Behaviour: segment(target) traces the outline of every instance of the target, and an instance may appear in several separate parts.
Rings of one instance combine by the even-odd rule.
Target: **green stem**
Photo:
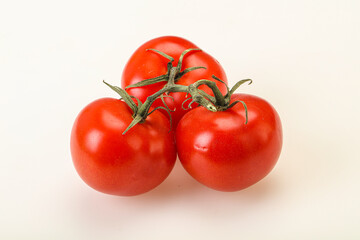
[[[163,88],[157,92],[147,97],[146,101],[142,105],[137,98],[138,104],[136,105],[135,103],[126,91],[106,83],[110,87],[119,94],[134,112],[133,120],[123,133],[124,134],[135,125],[144,121],[148,115],[158,109],[163,109],[169,112],[171,120],[170,110],[164,100],[163,93],[178,92],[190,93],[192,101],[188,105],[189,109],[193,103],[197,103],[212,112],[223,111],[235,105],[236,103],[241,102],[244,106],[246,114],[246,123],[247,121],[247,108],[245,103],[241,101],[237,101],[231,104],[230,105],[231,94],[241,85],[246,82],[251,83],[251,80],[247,79],[240,81],[230,90],[226,84],[220,79],[214,76],[212,77],[216,80],[221,82],[226,85],[228,91],[225,97],[220,91],[215,82],[204,79],[199,80],[194,83],[187,86],[176,84],[177,80],[187,73],[199,69],[207,69],[200,66],[196,67],[191,67],[186,69],[181,72],[181,68],[183,59],[186,54],[192,51],[202,51],[199,49],[188,49],[183,52],[180,57],[177,66],[173,66],[174,58],[162,52],[155,49],[147,49],[147,51],[151,51],[160,55],[168,59],[169,61],[167,66],[168,70],[166,74],[139,82],[135,84],[127,86],[126,89],[134,87],[140,87],[160,82],[167,81]],[[158,107],[150,111],[150,108],[154,101],[160,97],[166,108],[162,107]],[[214,97],[197,88],[202,85],[207,85],[212,90]]]
[[[217,88],[215,83],[208,80],[202,80],[198,81],[193,84],[186,86],[174,83],[175,75],[176,77],[176,71],[175,73],[176,68],[171,68],[170,74],[168,82],[162,89],[150,96],[148,96],[146,100],[138,110],[136,114],[140,116],[145,119],[148,114],[151,105],[158,97],[167,92],[179,92],[190,93],[193,99],[193,102],[196,102],[211,111],[215,112],[216,110],[212,102],[203,96],[204,92],[198,90],[196,85],[200,85],[205,84],[209,86],[213,91],[215,95],[219,98],[220,103],[224,103],[224,99],[219,89]]]
[[[169,81],[162,89],[150,96],[148,96],[146,100],[138,110],[136,113],[144,118],[146,117],[151,105],[158,97],[167,92],[188,92],[188,87],[183,85],[175,84],[174,81],[175,74],[170,74]]]
[[[167,84],[171,86],[175,84],[175,78],[177,74],[178,72],[179,74],[179,72],[178,68],[174,67],[173,67],[170,69],[168,82]]]

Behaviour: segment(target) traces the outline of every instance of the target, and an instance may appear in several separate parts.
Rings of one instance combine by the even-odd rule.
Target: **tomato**
[[[145,51],[148,49],[155,49],[165,53],[174,58],[173,66],[176,66],[181,53],[186,50],[192,48],[198,48],[196,45],[189,41],[179,37],[170,36],[166,36],[153,39],[145,43],[136,50],[128,61],[124,69],[122,77],[122,88],[139,82],[143,80],[160,76],[167,73],[167,65],[169,60],[151,51]],[[186,73],[175,83],[183,85],[189,85],[200,79],[205,79],[212,80],[213,74],[227,83],[227,79],[223,69],[218,61],[204,51],[192,51],[185,55],[181,70],[191,67],[204,67],[207,69],[199,69]],[[186,93],[178,93],[174,92],[169,94],[175,99],[165,98],[165,100],[170,109],[176,109],[171,114],[174,127],[182,117],[188,110],[182,109],[182,104],[186,97]],[[129,94],[138,98],[144,103],[147,97],[153,94],[162,88],[167,82],[162,82],[140,87],[126,89]],[[218,87],[224,95],[226,92],[226,88],[224,84],[216,82]],[[154,101],[153,107],[163,106],[161,99]],[[199,88],[212,96],[212,91],[204,86]]]
[[[177,148],[180,161],[189,174],[201,183],[211,188],[222,191],[235,191],[240,190],[254,184],[266,176],[274,167],[280,154],[282,143],[282,129],[280,119],[275,109],[266,101],[256,96],[244,94],[233,94],[230,101],[242,100],[246,103],[248,110],[248,123],[245,125],[245,111],[243,105],[239,103],[233,107],[224,111],[216,112],[211,112],[202,107],[199,107],[187,113],[179,122],[176,132]]]
[[[133,119],[132,115],[133,113],[126,103],[121,100],[110,98],[102,98],[91,103],[80,112],[73,126],[71,137],[71,151],[73,162],[78,173],[83,180],[91,187],[101,192],[116,195],[129,196],[144,193],[159,185],[170,173],[174,165],[176,158],[176,149],[173,132],[169,132],[170,128],[170,124],[168,118],[161,113],[157,111],[148,116],[144,122],[136,125],[125,134],[121,135]]]

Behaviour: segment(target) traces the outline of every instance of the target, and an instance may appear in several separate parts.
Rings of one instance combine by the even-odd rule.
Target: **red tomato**
[[[178,154],[182,164],[187,171],[198,181],[211,188],[222,191],[236,191],[247,187],[257,182],[266,176],[272,169],[276,163],[281,151],[282,143],[282,131],[280,119],[276,111],[267,101],[255,96],[244,94],[233,94],[231,101],[241,100],[246,103],[248,110],[248,123],[245,125],[245,113],[243,105],[239,103],[227,110],[222,112],[211,112],[202,107],[199,107],[191,111],[184,116],[179,123],[176,132]]]
[[[122,79],[122,89],[129,85],[137,83],[143,80],[160,76],[167,73],[167,65],[169,60],[151,51],[145,51],[151,48],[161,51],[174,58],[173,66],[177,65],[179,57],[184,50],[192,48],[198,48],[195,44],[182,38],[171,36],[166,36],[153,39],[140,46],[133,54],[126,65],[123,72]],[[224,71],[218,61],[203,51],[194,51],[185,55],[181,70],[191,67],[195,67],[199,66],[206,67],[206,69],[198,69],[187,73],[175,83],[183,85],[189,85],[200,79],[207,79],[213,81],[212,76],[213,74],[227,83],[227,79]],[[170,109],[177,109],[172,113],[173,126],[175,127],[181,118],[188,110],[183,110],[181,105],[186,98],[186,93],[169,93],[174,97],[174,101],[169,98],[164,98]],[[146,86],[128,89],[127,92],[144,102],[146,98],[161,89],[167,82],[161,82]],[[218,87],[224,95],[226,92],[226,88],[224,84],[216,81]],[[163,106],[162,100],[156,100],[152,107]],[[205,86],[201,86],[200,88],[212,96],[212,91]]]
[[[138,124],[123,135],[122,134],[132,120],[132,110],[121,100],[109,98],[102,98],[91,103],[80,112],[74,124],[71,135],[71,151],[73,162],[78,173],[83,180],[90,186],[98,191],[110,194],[128,196],[144,193],[156,187],[168,176],[174,165],[176,158],[176,150],[173,133],[168,131],[170,127],[169,120],[161,113],[156,111],[147,117],[143,123]]]

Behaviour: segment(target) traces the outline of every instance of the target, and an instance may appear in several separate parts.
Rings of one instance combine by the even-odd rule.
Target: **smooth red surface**
[[[172,56],[175,60],[172,65],[176,66],[181,53],[185,50],[191,48],[198,48],[195,44],[185,39],[172,36],[166,36],[153,39],[145,43],[135,51],[125,66],[122,77],[122,89],[129,85],[134,84],[143,80],[160,76],[167,73],[167,67],[168,59],[165,58],[151,51],[146,51],[146,49],[153,48]],[[200,79],[204,79],[213,80],[212,76],[213,74],[227,83],[227,79],[224,71],[218,61],[204,51],[189,52],[184,58],[182,66],[182,70],[191,67],[202,66],[208,69],[198,69],[185,74],[176,84],[189,85]],[[171,93],[170,95],[174,97],[175,101],[165,97],[166,102],[170,109],[176,109],[176,111],[171,113],[174,127],[185,113],[190,110],[183,110],[181,105],[186,98],[186,93]],[[143,103],[148,96],[158,91],[164,86],[166,82],[162,82],[142,87],[128,89],[127,92],[131,95],[138,97]],[[226,87],[221,83],[216,81],[217,85],[222,92],[226,94]],[[153,107],[164,106],[160,99],[153,104]],[[213,95],[211,90],[204,86],[199,87],[209,94]]]
[[[173,133],[168,131],[170,127],[169,120],[161,113],[156,111],[147,118],[146,121],[137,125],[131,129],[124,135],[122,134],[132,120],[132,111],[123,101],[111,98],[102,98],[91,103],[80,112],[73,126],[71,137],[71,151],[73,162],[78,173],[83,180],[90,186],[98,191],[110,194],[127,196],[140,194],[148,191],[159,185],[170,173],[174,165],[176,158],[176,150]]]
[[[254,184],[266,176],[274,167],[279,157],[282,145],[282,131],[280,119],[274,108],[266,101],[256,96],[244,94],[234,94],[231,101],[242,100],[247,104],[248,110],[248,122],[245,126],[245,112],[242,104],[240,102],[232,108],[222,112],[211,112],[202,107],[198,107],[185,115],[178,124],[176,134],[178,154],[182,164],[187,171],[198,181],[211,188],[222,191],[235,191],[240,190]]]

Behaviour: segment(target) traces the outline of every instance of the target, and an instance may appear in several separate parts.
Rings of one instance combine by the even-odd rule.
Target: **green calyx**
[[[246,119],[245,125],[248,121],[248,113],[246,103],[242,101],[238,100],[234,102],[231,103],[231,97],[234,92],[243,84],[247,82],[248,82],[249,86],[252,82],[253,81],[250,79],[246,79],[238,81],[234,86],[230,89],[226,83],[214,75],[212,75],[212,78],[224,84],[226,84],[225,85],[227,89],[227,94],[223,95],[216,85],[216,83],[212,81],[205,79],[199,80],[189,86],[189,92],[193,94],[195,94],[190,91],[195,91],[209,100],[212,105],[214,106],[216,112],[217,111],[224,111],[231,108],[237,104],[237,103],[241,103],[244,107],[245,111]],[[212,91],[214,95],[214,97],[213,97],[198,89],[197,88],[202,85],[207,85]],[[189,107],[193,102],[194,101],[190,102]],[[184,101],[186,102],[188,99]]]
[[[139,99],[134,96],[130,96],[126,91],[119,87],[111,85],[103,80],[103,82],[113,90],[120,95],[121,99],[130,107],[133,113],[133,120],[131,123],[125,130],[122,134],[124,135],[125,133],[137,124],[142,122],[151,114],[155,111],[159,109],[163,109],[163,110],[167,111],[170,117],[170,125],[171,123],[171,116],[170,111],[171,111],[166,104],[164,100],[164,96],[160,95],[163,102],[166,107],[158,107],[149,112],[150,107],[151,105],[148,106],[148,107],[143,104]],[[137,100],[137,104],[135,103],[133,99]]]
[[[252,80],[250,79],[245,79],[238,81],[230,90],[226,83],[214,75],[212,75],[212,78],[218,81],[219,81],[225,85],[227,89],[227,93],[224,95],[226,96],[219,97],[221,93],[214,96],[218,96],[215,103],[218,108],[219,111],[223,111],[232,107],[238,103],[240,103],[239,102],[243,104],[245,109],[246,109],[246,116],[247,114],[247,109],[246,104],[242,101],[236,101],[230,104],[232,95],[242,84],[247,83],[248,83],[249,86],[252,82]],[[223,97],[224,100],[222,100],[222,97]]]
[[[168,55],[167,54],[155,49],[147,49],[147,51],[150,51],[163,57],[169,60],[169,61],[167,65],[167,73],[163,75],[148,79],[146,79],[140,82],[130,85],[125,88],[126,89],[137,87],[141,87],[153,84],[160,82],[169,82],[173,81],[175,83],[183,76],[187,73],[198,69],[206,69],[205,67],[199,66],[198,66],[187,68],[182,71],[181,71],[183,60],[186,54],[190,52],[199,51],[201,51],[201,49],[195,48],[191,48],[182,52],[182,53],[179,58],[177,66],[173,66],[174,58]],[[172,72],[176,76],[172,77],[170,76]]]

